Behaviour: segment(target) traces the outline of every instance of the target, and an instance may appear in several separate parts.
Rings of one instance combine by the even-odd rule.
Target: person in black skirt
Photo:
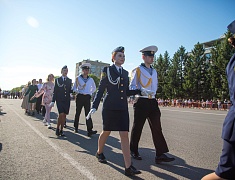
[[[61,71],[62,76],[58,78],[55,80],[55,84],[52,102],[51,102],[49,106],[52,107],[54,106],[55,100],[56,102],[57,107],[59,114],[59,115],[57,123],[56,135],[59,136],[64,136],[63,129],[66,119],[66,115],[70,114],[69,113],[70,105],[70,93],[72,93],[72,89],[71,88],[72,84],[72,80],[71,79],[67,77],[68,70],[67,66],[64,66]]]
[[[98,142],[98,149],[96,155],[99,162],[103,163],[107,163],[106,159],[103,153],[103,149],[107,139],[111,132],[112,131],[119,131],[120,136],[121,140],[121,146],[124,158],[125,166],[125,175],[130,176],[142,173],[134,167],[131,163],[130,151],[128,134],[129,128],[129,114],[128,109],[127,96],[138,94],[142,92],[139,90],[129,90],[129,81],[128,72],[122,68],[122,64],[124,63],[125,59],[124,51],[124,47],[117,47],[112,53],[112,59],[113,65],[108,67],[104,67],[98,90],[95,97],[93,102],[92,107],[87,117],[89,120],[90,115],[96,111],[103,96],[104,91],[106,90],[106,94],[103,101],[102,117],[103,119],[103,130],[99,137]]]

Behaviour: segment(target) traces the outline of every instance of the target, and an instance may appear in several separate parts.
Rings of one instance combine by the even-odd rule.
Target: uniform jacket
[[[128,72],[122,68],[122,72],[121,76],[114,65],[110,66],[103,69],[102,76],[95,98],[93,102],[92,108],[98,109],[99,104],[102,97],[106,89],[106,93],[103,102],[103,109],[116,110],[128,110],[127,96],[135,95],[136,94],[140,94],[140,90],[129,90],[129,81]],[[109,81],[108,74],[107,70],[109,67],[110,77],[114,82],[120,75],[120,82],[116,85],[114,85]]]
[[[145,66],[140,65],[132,71],[132,79],[130,85],[130,89],[140,89],[142,87],[148,90],[155,92],[154,96],[155,95],[157,90],[158,86],[158,77],[157,72],[153,67],[152,70],[152,75],[150,75],[148,71],[143,67]],[[151,82],[149,86],[145,87],[143,87],[143,85],[146,86],[150,80],[151,78]],[[137,69],[139,69],[139,78],[138,76]]]
[[[56,102],[54,101],[61,102],[66,102],[70,101],[70,93],[72,93],[71,87],[72,83],[72,80],[67,77],[65,83],[63,80],[62,76],[60,77],[55,80],[55,84],[53,96],[52,102]]]
[[[81,74],[80,76],[76,77],[76,79],[74,83],[73,90],[75,92],[81,94],[87,94],[92,95],[92,92],[93,94],[96,90],[96,86],[94,81],[93,78],[89,77],[88,78],[86,83],[85,81],[84,83],[83,78]]]
[[[230,98],[232,105],[226,117],[223,125],[222,136],[223,139],[231,142],[235,142],[235,105],[235,53],[230,60],[226,68],[226,71],[228,83],[229,88]]]

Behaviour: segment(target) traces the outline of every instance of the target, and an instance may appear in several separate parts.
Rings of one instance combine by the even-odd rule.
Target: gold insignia
[[[151,51],[151,54],[154,54],[154,51]]]
[[[101,79],[102,79],[106,78],[107,74],[104,72],[103,71],[101,75]]]

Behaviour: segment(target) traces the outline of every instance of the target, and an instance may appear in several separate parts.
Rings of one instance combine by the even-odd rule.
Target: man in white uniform
[[[143,160],[138,151],[138,146],[144,124],[147,118],[151,129],[152,135],[153,140],[156,151],[156,155],[155,160],[156,163],[167,162],[173,161],[174,159],[167,156],[165,153],[169,151],[168,147],[162,132],[161,124],[160,119],[161,113],[159,108],[158,103],[155,97],[157,91],[158,85],[158,78],[156,70],[151,66],[154,60],[154,55],[158,49],[156,46],[149,46],[139,51],[143,53],[142,54],[143,63],[132,71],[132,79],[130,85],[130,89],[141,89],[143,95],[139,97],[137,101],[134,105],[134,121],[131,133],[130,148],[132,157],[138,160]]]
[[[87,116],[90,110],[91,104],[91,99],[92,95],[96,90],[96,86],[94,81],[93,78],[92,78],[88,76],[91,65],[90,63],[85,63],[81,65],[80,68],[82,68],[82,74],[79,75],[74,82],[73,91],[77,93],[76,98],[76,112],[74,121],[75,133],[78,133],[78,129],[79,119],[81,112],[81,111],[84,106],[85,112],[85,116]],[[86,134],[90,137],[92,134],[96,134],[98,132],[91,129],[93,129],[93,125],[91,117],[90,118],[86,120],[87,129],[88,133]]]

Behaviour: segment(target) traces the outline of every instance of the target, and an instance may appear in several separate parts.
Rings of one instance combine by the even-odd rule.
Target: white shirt
[[[118,72],[119,72],[119,69],[121,69],[121,74],[122,72],[122,67],[120,65],[120,67],[114,64]]]
[[[92,93],[94,93],[96,89],[96,86],[94,81],[93,78],[89,77],[86,83],[84,81],[82,77],[80,76],[78,76],[75,81],[74,83],[73,90],[75,92],[81,94],[87,94],[92,95]]]
[[[42,88],[43,84],[37,84],[38,90],[40,90]]]
[[[148,71],[142,66],[141,65],[137,67],[139,68],[141,72],[140,75],[140,79],[142,83],[144,86],[147,85],[148,82],[151,77],[152,79],[152,80],[151,84],[147,87],[142,87],[140,83],[137,79],[137,75],[136,70],[137,68],[132,71],[132,75],[131,78],[132,76],[131,82],[129,87],[131,90],[140,89],[141,89],[141,87],[154,92],[153,96],[154,95],[155,95],[158,88],[158,81],[157,72],[154,68],[152,71],[152,75],[150,75]]]

